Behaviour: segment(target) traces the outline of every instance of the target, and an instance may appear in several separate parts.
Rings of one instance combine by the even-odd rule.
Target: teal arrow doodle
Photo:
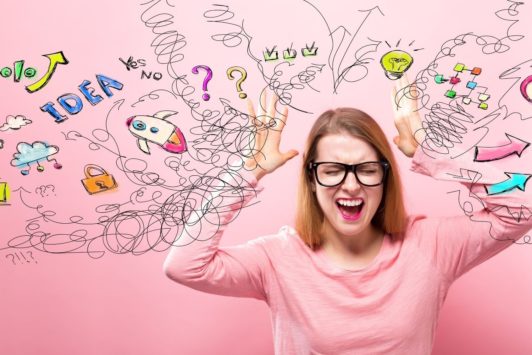
[[[528,174],[514,173],[504,172],[510,179],[491,185],[485,187],[488,195],[500,194],[505,192],[510,191],[516,188],[520,189],[521,191],[525,191],[525,185],[532,175]]]

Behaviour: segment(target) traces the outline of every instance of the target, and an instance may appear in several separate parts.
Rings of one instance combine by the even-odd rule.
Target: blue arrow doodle
[[[499,194],[512,190],[516,188],[520,189],[521,191],[525,191],[525,185],[532,175],[528,174],[514,173],[504,172],[510,178],[506,180],[499,183],[493,184],[489,186],[485,186],[486,191],[488,195],[492,195]]]

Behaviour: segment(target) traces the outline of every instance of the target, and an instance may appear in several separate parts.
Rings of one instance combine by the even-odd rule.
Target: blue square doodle
[[[468,81],[466,85],[467,88],[471,89],[475,89],[475,88],[477,85],[477,83],[473,81]]]

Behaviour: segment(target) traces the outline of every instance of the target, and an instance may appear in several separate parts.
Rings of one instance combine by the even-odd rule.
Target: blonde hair
[[[362,111],[352,108],[337,108],[339,109],[325,111],[315,122],[308,136],[304,153],[299,182],[295,227],[299,235],[308,246],[313,249],[321,245],[323,241],[321,233],[324,220],[324,214],[320,207],[315,194],[312,189],[313,177],[307,166],[316,158],[318,141],[323,137],[330,134],[346,133],[354,137],[361,138],[374,148],[380,159],[385,160],[391,165],[384,183],[383,196],[381,203],[372,220],[372,224],[384,232],[389,234],[396,239],[402,238],[406,223],[406,215],[399,172],[393,153],[384,133],[375,120]]]

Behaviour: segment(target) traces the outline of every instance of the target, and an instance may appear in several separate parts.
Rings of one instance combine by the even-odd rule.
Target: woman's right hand
[[[298,151],[292,149],[282,154],[279,149],[282,132],[286,124],[288,112],[286,105],[280,115],[276,110],[276,104],[279,98],[275,95],[271,98],[268,104],[265,90],[261,96],[257,116],[252,100],[248,100],[248,110],[250,123],[253,128],[254,137],[250,138],[250,153],[245,160],[245,168],[253,173],[258,181],[265,175],[274,171],[279,167],[283,165],[289,160],[298,155]]]

